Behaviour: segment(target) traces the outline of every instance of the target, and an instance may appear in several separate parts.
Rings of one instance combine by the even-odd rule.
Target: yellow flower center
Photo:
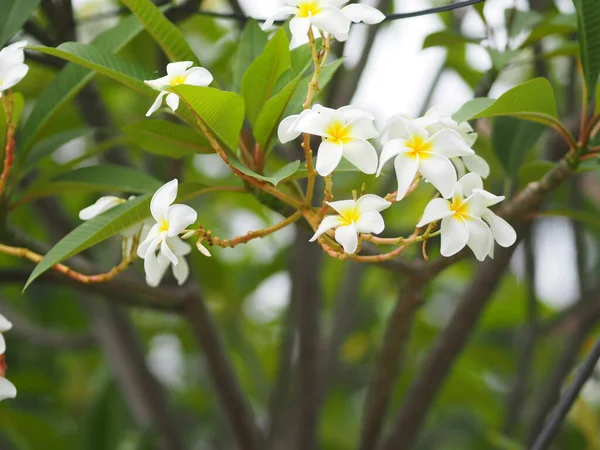
[[[410,150],[407,154],[415,158],[418,156],[422,159],[427,158],[432,146],[432,144],[424,139],[422,136],[414,136],[406,141],[406,145]]]
[[[340,212],[340,215],[342,219],[342,226],[347,226],[356,223],[360,218],[360,211],[355,207]]]
[[[170,84],[171,86],[175,86],[180,85],[185,83],[186,79],[187,78],[183,75],[177,75],[171,79]]]
[[[342,144],[350,142],[352,139],[350,135],[351,127],[339,121],[332,121],[328,126],[325,131],[328,137],[324,138],[336,144]]]
[[[313,0],[314,1],[308,1],[302,2],[298,4],[298,11],[297,16],[303,18],[311,17],[321,12],[321,8],[319,7],[318,2]]]
[[[159,232],[165,232],[169,230],[169,223],[167,220],[163,220],[159,222],[160,226],[159,228]]]
[[[465,215],[469,215],[469,209],[468,204],[465,203],[462,199],[456,198],[455,198],[449,208],[453,211],[454,215],[459,217],[463,219],[466,219]]]

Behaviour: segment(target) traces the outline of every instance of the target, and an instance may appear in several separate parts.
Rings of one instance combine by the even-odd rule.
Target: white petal
[[[275,21],[284,20],[291,15],[295,15],[298,9],[294,6],[282,6],[276,13],[268,17],[264,23],[261,27],[263,31],[268,29],[272,27]]]
[[[427,157],[420,160],[419,170],[424,177],[441,193],[442,197],[447,198],[451,197],[454,191],[455,186],[457,182],[457,175],[453,164],[445,157],[435,153],[429,153]]]
[[[327,136],[326,131],[333,119],[333,115],[327,111],[323,111],[318,113],[312,110],[311,113],[301,116],[296,126],[296,130],[301,132],[323,137]]]
[[[180,100],[178,95],[174,93],[168,93],[166,98],[166,102],[167,104],[172,110],[174,113],[178,108]]]
[[[472,147],[475,143],[477,141],[478,135],[469,123],[465,121],[460,124],[457,124],[457,128],[455,128],[463,138],[469,147]],[[454,124],[457,123],[453,120]]]
[[[166,76],[153,80],[144,80],[144,83],[154,89],[160,91],[162,91],[164,87],[170,86],[171,81],[174,77],[167,75]]]
[[[379,212],[372,210],[361,212],[359,219],[358,219],[355,224],[356,231],[362,233],[369,233],[378,234],[382,232],[385,228],[385,224],[383,218]]]
[[[394,139],[408,139],[412,136],[421,136],[425,139],[429,139],[429,134],[426,129],[417,122],[408,119],[401,115],[395,115],[389,119],[381,134],[381,140],[383,145]]]
[[[330,141],[324,140],[319,147],[316,163],[316,169],[320,176],[326,176],[332,173],[339,164],[343,154],[343,145],[334,143]]]
[[[150,230],[148,234],[138,247],[137,253],[140,258],[145,259],[151,247],[154,247],[154,251],[158,243],[155,244],[154,242],[160,239],[161,232],[159,231],[161,224],[155,224]]]
[[[380,212],[386,209],[392,205],[392,203],[381,197],[373,194],[366,194],[361,197],[357,200],[356,205],[360,211],[364,211],[371,210]]]
[[[171,262],[173,265],[177,265],[179,261],[177,256],[170,247],[166,239],[164,239],[161,243],[160,249],[160,253],[167,257]]]
[[[462,189],[462,192],[464,196],[468,197],[473,194],[474,190],[483,190],[483,181],[479,175],[474,173],[470,173],[465,175],[458,180],[458,183]]]
[[[352,225],[340,226],[335,230],[335,240],[343,247],[345,252],[349,254],[353,254],[356,252],[358,245],[358,236],[357,231],[353,223]]]
[[[380,176],[382,170],[384,165],[391,159],[400,154],[406,152],[406,141],[403,139],[394,139],[385,144],[382,150],[380,157],[379,166],[377,172],[377,176]]]
[[[184,284],[188,277],[190,272],[188,263],[184,257],[180,257],[177,265],[173,265],[172,270],[173,274],[177,281],[180,286]]]
[[[442,219],[441,228],[441,255],[448,257],[457,253],[465,247],[469,239],[469,232],[467,226],[462,219],[455,215]]]
[[[111,196],[105,196],[100,198],[93,204],[81,210],[78,217],[82,220],[89,220],[123,203],[123,200],[117,197]]]
[[[197,220],[197,212],[192,208],[186,205],[180,204],[176,204],[169,207],[167,214],[167,221],[169,225],[168,236],[171,237],[176,236],[184,231],[186,228]]]
[[[493,238],[490,229],[481,219],[474,217],[470,217],[466,222],[469,232],[468,246],[469,246],[479,261],[483,261],[489,253],[490,246],[493,244]]]
[[[343,215],[347,214],[349,211],[353,211],[357,203],[353,200],[340,200],[342,201],[325,202],[332,208],[340,214]]]
[[[432,136],[428,142],[432,144],[431,151],[449,158],[453,157],[474,155],[474,151],[468,146],[458,132],[448,129],[443,129]]]
[[[349,122],[350,135],[355,138],[370,139],[379,137],[379,133],[374,125],[373,120],[366,118],[359,118],[346,122]]]
[[[485,218],[489,224],[494,238],[499,245],[503,247],[510,247],[516,242],[517,236],[516,232],[512,226],[508,222],[491,211],[489,210],[485,214]]]
[[[349,142],[343,144],[343,157],[345,158],[365,174],[373,174],[376,172],[378,163],[378,157],[376,149],[367,141],[363,139],[354,139]]]
[[[380,11],[372,7],[366,5],[356,4],[352,4],[345,7],[341,10],[348,19],[355,23],[362,22],[369,24],[376,24],[380,23],[385,19],[385,15]]]
[[[169,246],[177,256],[183,256],[191,253],[192,246],[177,236],[173,237],[168,237],[167,240]]]
[[[483,178],[487,178],[490,173],[490,167],[485,159],[478,155],[472,155],[470,156],[463,156],[462,160],[465,165],[470,171],[475,173],[479,175]]]
[[[505,199],[505,196],[497,196],[494,194],[484,190],[474,190],[474,192],[484,198],[484,206],[489,207],[501,202]]]
[[[17,394],[16,388],[10,381],[5,378],[0,377],[0,400],[15,398]]]
[[[11,330],[13,326],[11,322],[4,316],[0,313],[0,332],[5,332]],[[0,352],[1,355],[4,352]]]
[[[193,66],[193,62],[189,61],[183,61],[177,62],[167,64],[166,69],[168,76],[182,76],[185,74],[186,70]]]
[[[178,179],[174,179],[167,183],[157,190],[155,194],[153,195],[150,206],[151,214],[157,222],[167,219],[167,213],[171,205],[175,200],[177,196],[178,186]]]
[[[450,160],[453,164],[454,165],[459,179],[463,177],[467,172],[466,166],[465,165],[461,157],[454,157],[456,158],[451,158]]]
[[[278,137],[281,143],[285,143],[293,141],[301,135],[301,131],[297,130],[296,127],[300,119],[300,115],[293,115],[286,118],[279,124],[278,131]]]
[[[412,157],[402,153],[395,158],[394,163],[398,185],[397,196],[398,201],[402,200],[405,196],[413,182],[417,173],[419,166],[419,158]]]
[[[421,219],[417,225],[417,227],[422,227],[432,222],[434,222],[454,214],[450,207],[450,204],[446,199],[437,198],[430,201],[426,207],[424,211],[423,215]]]
[[[6,351],[6,343],[2,333],[0,333],[0,356],[4,354]]]
[[[149,286],[154,287],[158,286],[162,280],[167,269],[171,264],[170,260],[160,252],[156,259],[156,270],[150,274],[146,271],[146,281]]]
[[[144,268],[146,275],[146,279],[149,284],[154,281],[161,279],[162,275],[157,258],[155,251],[157,246],[163,241],[159,239],[155,239],[151,244],[148,250],[145,255],[144,264]]]
[[[312,24],[321,30],[330,33],[335,36],[339,35],[343,36],[348,34],[349,32],[351,22],[338,8],[326,6],[321,8],[320,12],[312,17]]]
[[[298,17],[294,17],[289,24],[290,30],[294,39],[300,40],[305,38],[308,34],[310,27],[311,23],[311,19],[308,17],[304,18]]]
[[[348,123],[352,122],[358,119],[364,119],[372,122],[375,121],[375,117],[372,112],[359,107],[350,105],[339,108],[337,111],[341,113],[344,121]]]
[[[193,67],[186,72],[185,77],[185,84],[195,86],[209,86],[213,81],[213,77],[211,73],[207,69],[200,67]]]
[[[317,230],[309,242],[313,242],[317,240],[322,234],[330,230],[335,227],[339,226],[343,222],[342,218],[338,215],[331,215],[323,218]]]
[[[23,63],[25,59],[24,48],[27,44],[27,40],[22,40],[9,45],[4,48],[0,50],[0,65],[13,66]]]
[[[5,90],[9,89],[13,87],[17,84],[25,77],[28,72],[29,68],[26,64],[19,64],[19,65],[10,69],[7,74],[3,77],[2,84],[2,89]]]
[[[163,98],[168,93],[165,91],[163,91],[159,93],[154,102],[149,109],[146,114],[146,117],[149,117],[155,112],[159,109],[162,104]]]

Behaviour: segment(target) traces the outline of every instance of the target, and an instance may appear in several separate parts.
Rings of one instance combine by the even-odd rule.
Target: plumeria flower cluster
[[[375,8],[366,5],[356,4],[346,5],[349,0],[287,0],[286,5],[281,7],[277,12],[268,18],[263,25],[263,31],[271,28],[276,21],[284,20],[291,16],[290,29],[292,36],[291,46],[292,48],[307,42],[309,29],[314,26],[321,32],[329,34],[339,41],[344,41],[348,39],[351,23],[379,24],[385,19],[385,15]]]
[[[15,398],[17,394],[16,388],[8,379],[4,378],[6,370],[5,358],[6,344],[3,334],[12,328],[12,323],[0,314],[0,401],[4,399]]]
[[[29,68],[24,62],[25,58],[24,52],[24,48],[27,44],[27,41],[18,41],[0,50],[0,97],[2,97],[2,93],[13,87],[23,79],[28,72]]]

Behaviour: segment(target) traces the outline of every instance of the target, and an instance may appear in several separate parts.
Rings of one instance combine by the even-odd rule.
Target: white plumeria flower
[[[6,350],[6,344],[4,339],[3,334],[11,329],[12,329],[12,323],[2,315],[0,313],[0,355],[4,354]]]
[[[358,4],[354,4],[342,7],[349,0],[286,0],[286,6],[281,7],[277,12],[268,18],[263,25],[261,29],[266,30],[272,27],[275,21],[286,19],[290,16],[294,16],[290,22],[290,29],[292,36],[291,49],[307,41],[308,32],[312,25],[323,32],[331,34],[339,41],[344,41],[348,39],[351,22],[357,23],[362,22],[369,24],[376,24],[381,22],[385,19],[385,15],[373,7]]]
[[[355,106],[348,106],[335,110],[324,107],[320,105],[315,105],[312,110],[304,112],[298,116],[292,116],[285,119],[280,125],[278,134],[283,144],[297,137],[302,133],[306,133],[322,137],[322,142],[319,146],[316,163],[316,170],[322,176],[326,176],[332,173],[339,164],[343,157],[367,175],[375,173],[378,159],[377,152],[374,147],[368,140],[380,136],[374,124],[374,116],[369,112]]]
[[[211,84],[213,80],[213,76],[207,69],[200,67],[192,67],[193,62],[189,61],[171,63],[166,66],[167,75],[155,80],[148,80],[144,81],[147,85],[160,92],[155,101],[146,114],[147,118],[159,109],[165,96],[167,105],[175,112],[179,105],[179,99],[178,95],[172,92],[168,92],[165,88],[181,85],[202,86],[207,86]]]
[[[356,201],[352,200],[347,200],[331,202],[326,203],[339,213],[335,215],[326,216],[322,221],[310,242],[317,240],[324,233],[335,228],[335,240],[343,246],[345,252],[349,254],[354,254],[358,247],[358,233],[365,233],[380,234],[386,226],[380,212],[391,206],[390,202],[376,195],[368,194],[361,197]]]
[[[169,242],[174,252],[177,259],[177,264],[172,264],[171,260],[166,255],[161,252],[158,255],[156,259],[158,270],[151,271],[146,273],[146,283],[152,287],[157,287],[160,283],[169,266],[172,266],[172,272],[179,285],[182,285],[187,279],[189,275],[189,266],[184,256],[188,255],[191,251],[191,245],[179,240]]]
[[[468,245],[478,260],[483,261],[488,254],[493,241],[493,237],[489,227],[481,218],[485,211],[485,197],[478,192],[474,192],[465,198],[461,179],[455,185],[451,201],[439,198],[431,200],[425,209],[423,216],[417,227],[422,227],[433,222],[441,220],[441,255],[448,257],[454,255]]]
[[[0,400],[15,398],[17,394],[16,387],[8,380],[6,378],[0,377]]]
[[[90,220],[107,211],[121,204],[126,202],[126,200],[113,196],[103,196],[98,199],[95,203],[83,209],[79,213],[79,218],[85,221]]]
[[[483,182],[480,176],[475,173],[466,174],[459,182],[466,197],[474,194],[478,194],[482,196],[484,200],[484,209],[481,216],[485,222],[487,222],[491,230],[494,240],[502,247],[506,248],[511,246],[516,242],[517,236],[516,232],[512,226],[505,220],[489,209],[489,207],[497,204],[506,198],[503,196],[497,196],[483,189]],[[494,243],[492,242],[489,252],[489,256],[493,258],[494,248]]]
[[[426,127],[430,133],[434,133],[444,129],[451,129],[458,132],[465,141],[468,146],[472,148],[478,138],[477,134],[469,123],[465,121],[459,124],[453,119],[451,114],[442,112],[436,107],[432,107],[424,116],[434,118],[435,122]],[[490,168],[487,162],[481,156],[476,155],[459,157],[451,159],[457,170],[459,178],[465,175],[467,171],[473,172],[479,175],[483,178],[487,178],[490,173]]]
[[[397,200],[403,199],[418,173],[422,174],[445,198],[451,197],[457,181],[456,171],[449,158],[473,155],[474,151],[467,145],[458,132],[448,129],[444,129],[432,134],[425,127],[432,122],[427,118],[409,120],[401,116],[393,116],[382,132],[382,141],[384,145],[380,158],[380,162],[377,174],[379,176],[385,163],[395,157],[394,163],[398,184]]]
[[[25,77],[29,68],[24,62],[25,57],[23,48],[27,45],[27,41],[18,41],[0,50],[0,98],[3,92],[13,87]]]
[[[177,196],[178,186],[178,180],[174,179],[157,190],[151,201],[150,208],[152,216],[156,222],[149,231],[148,235],[138,248],[138,255],[144,260],[144,266],[147,278],[152,281],[161,279],[166,267],[162,271],[156,254],[157,250],[174,266],[173,270],[182,271],[177,273],[176,278],[185,280],[189,271],[186,263],[181,264],[181,256],[189,253],[190,246],[180,238],[179,234],[183,233],[187,227],[197,220],[197,213],[190,206],[179,204],[173,204]]]

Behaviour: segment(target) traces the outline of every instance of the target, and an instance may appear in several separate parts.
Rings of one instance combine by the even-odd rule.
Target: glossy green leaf
[[[496,100],[484,98],[476,98],[464,104],[453,116],[454,120],[460,123],[470,119],[503,116],[512,116],[547,124],[557,122],[558,118],[554,91],[549,81],[544,78],[535,78],[511,89],[502,95]]]
[[[239,45],[233,60],[233,85],[236,92],[240,91],[243,77],[249,67],[262,53],[268,41],[268,35],[262,30],[257,22],[253,20],[248,20],[240,37]]]
[[[291,162],[275,173],[269,176],[265,175],[261,175],[253,171],[247,167],[237,160],[232,159],[231,162],[232,165],[241,172],[256,179],[262,180],[272,184],[276,186],[281,182],[293,176],[297,172],[301,165],[300,161]]]
[[[125,126],[123,130],[132,140],[139,147],[148,152],[177,159],[187,155],[214,153],[206,137],[193,128],[162,120],[146,120]]]
[[[511,117],[499,117],[494,120],[492,132],[492,142],[493,148],[506,174],[510,177],[516,176],[518,170],[523,163],[528,153],[534,146],[545,129],[544,125],[538,123],[526,121]]]
[[[60,108],[75,96],[95,75],[94,71],[70,63],[56,75],[50,83],[42,92],[38,98],[24,126],[23,133],[25,140],[20,148],[24,158],[45,127],[53,118]],[[134,16],[121,21],[117,26],[102,33],[92,41],[92,44],[108,52],[115,53],[119,51],[144,29]]]
[[[135,15],[155,41],[165,53],[171,62],[184,61],[191,61],[199,66],[199,62],[191,48],[180,30],[169,20],[164,15],[158,7],[149,0],[121,0],[124,5]]]
[[[597,0],[574,0],[577,13],[578,31],[578,38],[580,46],[581,57],[588,94],[588,101],[592,101],[600,73],[600,2]]]
[[[30,16],[40,3],[40,0],[2,0],[0,20],[0,48],[4,47],[4,44],[18,32],[23,24]]]
[[[137,63],[128,60],[113,54],[96,46],[83,44],[75,42],[67,42],[55,48],[40,46],[29,47],[33,50],[54,56],[82,66],[113,79],[143,94],[150,96],[155,96],[156,92],[142,81],[154,78],[154,74]]]
[[[238,139],[243,124],[244,116],[244,99],[237,94],[232,92],[222,91],[214,88],[179,85],[171,89],[178,94],[183,101],[208,127],[230,150],[235,151],[238,146]]]
[[[246,115],[251,124],[255,124],[262,109],[265,104],[274,94],[274,88],[277,81],[290,67],[291,61],[289,46],[289,42],[286,36],[284,29],[280,28],[266,46],[263,52],[250,66],[243,77],[241,91],[245,101]]]

